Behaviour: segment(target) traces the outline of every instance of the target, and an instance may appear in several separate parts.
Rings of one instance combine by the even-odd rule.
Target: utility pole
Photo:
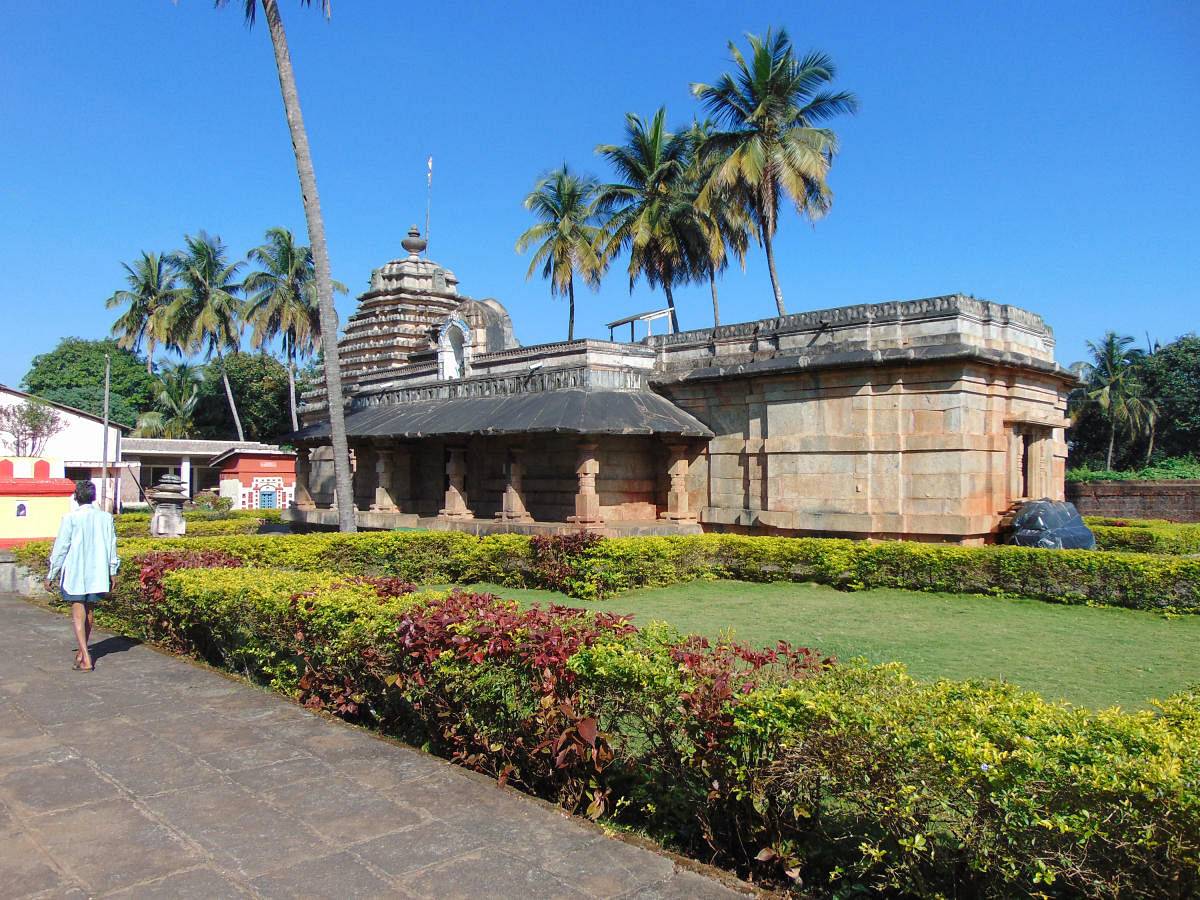
[[[109,413],[110,383],[111,362],[109,353],[105,353],[105,373],[103,403],[102,474],[101,495],[101,509],[108,511],[107,499],[109,472],[108,459]]]

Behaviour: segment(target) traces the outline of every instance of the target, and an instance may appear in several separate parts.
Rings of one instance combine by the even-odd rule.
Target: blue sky
[[[281,0],[317,172],[334,274],[352,289],[338,304],[343,322],[374,268],[397,256],[409,223],[425,224],[426,157],[435,157],[430,257],[456,272],[462,293],[505,303],[523,344],[565,339],[567,310],[512,246],[532,220],[520,204],[540,173],[561,164],[608,179],[594,145],[620,141],[626,111],[649,115],[664,103],[671,122],[685,125],[698,110],[687,89],[730,68],[727,41],[783,24],[800,50],[825,49],[839,65],[837,85],[858,93],[862,112],[834,123],[843,147],[831,174],[834,211],[814,227],[787,211],[776,236],[780,277],[789,311],[962,292],[1038,312],[1056,329],[1058,361],[1068,365],[1107,329],[1164,342],[1199,328],[1200,246],[1200,6],[1193,2],[879,3],[677,2],[404,4],[390,0],[335,1],[331,21],[291,0]],[[170,250],[201,228],[220,235],[239,258],[273,225],[306,230],[266,25],[246,31],[237,6],[215,12],[207,0],[19,3],[5,2],[0,75],[0,383],[17,385],[35,354],[50,350],[61,336],[102,337],[115,317],[103,300],[123,285],[121,264],[145,250]],[[641,282],[631,296],[622,260],[596,293],[577,291],[577,336],[606,337],[605,322],[666,304]],[[764,318],[774,311],[763,254],[754,247],[745,274],[733,267],[719,284],[724,323]],[[676,292],[683,328],[711,325],[709,289],[703,284]]]

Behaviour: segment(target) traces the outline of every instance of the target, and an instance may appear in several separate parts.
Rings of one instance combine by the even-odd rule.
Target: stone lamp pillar
[[[689,497],[686,486],[689,463],[687,454],[688,448],[686,444],[669,444],[668,448],[670,452],[668,471],[670,484],[667,496],[667,509],[659,515],[662,520],[681,522],[696,522],[698,517],[689,509]]]
[[[311,462],[310,449],[306,447],[301,447],[296,449],[295,474],[295,484],[293,504],[296,509],[303,510],[312,510],[316,508],[310,491],[311,469]]]
[[[158,484],[148,494],[148,498],[153,505],[153,512],[149,524],[149,531],[153,537],[182,537],[186,531],[186,523],[182,511],[185,500],[185,488],[178,476],[169,474],[163,476]]]
[[[449,448],[449,456],[446,466],[446,473],[449,480],[449,486],[445,493],[444,507],[439,512],[439,518],[452,520],[473,518],[473,513],[467,505],[465,486],[466,467],[465,462],[465,448]]]
[[[506,522],[527,523],[534,521],[524,505],[522,485],[523,469],[521,460],[522,450],[518,448],[510,448],[505,469],[506,485],[502,500],[502,509],[495,514],[496,518]]]
[[[599,470],[599,464],[595,454],[597,447],[596,443],[580,443],[576,471],[578,479],[578,489],[575,499],[575,515],[568,517],[568,522],[585,526],[595,526],[602,523],[600,512],[599,498],[596,492],[596,480]]]

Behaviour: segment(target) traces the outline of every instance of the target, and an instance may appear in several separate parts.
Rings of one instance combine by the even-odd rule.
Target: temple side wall
[[[657,389],[717,433],[691,467],[687,486],[706,529],[764,533],[800,533],[981,542],[993,533],[1004,510],[1024,496],[1062,498],[1066,451],[1061,387],[1055,379],[1026,370],[944,363],[891,368],[830,370],[670,384]]]

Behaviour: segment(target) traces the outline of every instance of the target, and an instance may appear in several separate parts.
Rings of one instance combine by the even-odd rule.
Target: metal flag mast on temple
[[[426,227],[424,236],[426,241],[425,256],[428,260],[428,250],[431,197],[433,159],[431,154],[428,159],[427,170],[428,168],[427,193],[427,206]]]

